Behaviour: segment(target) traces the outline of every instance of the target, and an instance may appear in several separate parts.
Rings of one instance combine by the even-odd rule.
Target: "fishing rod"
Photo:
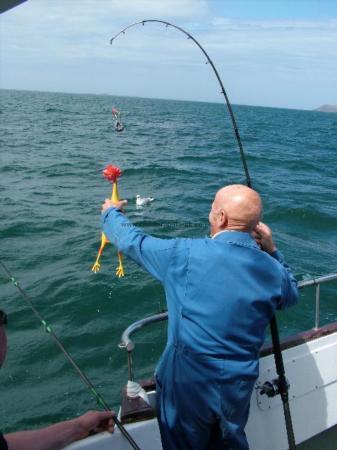
[[[65,348],[51,327],[39,312],[26,292],[21,287],[19,283],[12,274],[2,260],[0,260],[0,264],[9,279],[18,290],[23,298],[28,304],[36,317],[41,323],[46,331],[51,337],[69,362],[73,367],[96,400],[106,411],[111,411],[111,409],[101,395],[97,391],[92,383],[80,368],[68,351]],[[111,417],[122,434],[128,441],[134,450],[141,450],[125,428],[116,416]]]
[[[270,326],[272,338],[272,342],[274,351],[274,357],[276,369],[278,376],[277,384],[278,392],[281,397],[283,405],[283,409],[286,426],[288,442],[290,450],[296,450],[296,445],[290,410],[288,393],[289,387],[287,380],[285,376],[285,372],[281,348],[277,323],[275,314],[270,321]]]
[[[118,37],[123,34],[129,29],[139,25],[145,25],[145,23],[160,23],[178,30],[183,33],[198,46],[207,59],[207,63],[209,63],[221,87],[221,92],[224,96],[231,120],[240,152],[240,156],[245,175],[247,187],[252,188],[252,183],[242,143],[233,111],[223,84],[218,72],[213,62],[201,44],[189,33],[182,28],[166,21],[154,19],[141,20],[143,21],[130,24],[110,39],[110,45]],[[296,450],[296,446],[289,405],[288,392],[289,387],[285,375],[282,352],[281,350],[276,318],[275,313],[270,322],[270,327],[273,345],[274,358],[278,377],[278,392],[280,395],[282,400],[288,439],[289,449],[292,450]]]
[[[183,33],[191,40],[196,44],[203,53],[207,59],[206,64],[210,64],[221,88],[221,93],[223,94],[231,120],[234,131],[239,149],[241,161],[243,166],[247,186],[251,187],[252,185],[250,176],[240,136],[235,117],[225,89],[221,79],[217,70],[213,62],[210,57],[206,51],[198,41],[189,33],[182,28],[171,23],[161,20],[151,19],[147,19],[129,25],[122,30],[110,39],[110,45],[119,36],[125,33],[129,29],[139,25],[145,25],[145,23],[160,23],[166,25],[166,27],[171,27],[177,29]]]

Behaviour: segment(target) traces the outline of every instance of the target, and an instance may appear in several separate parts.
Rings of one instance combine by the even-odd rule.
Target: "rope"
[[[73,367],[96,400],[101,407],[107,411],[111,411],[111,409],[101,395],[97,391],[92,383],[80,368],[68,351],[65,348],[53,330],[51,326],[42,316],[36,308],[28,295],[21,287],[18,281],[11,273],[3,261],[0,259],[0,264],[9,279],[18,290],[23,298],[28,304],[32,310],[35,316],[40,322],[46,331],[51,337],[69,362]],[[138,446],[117,417],[113,416],[113,420],[123,435],[129,442],[133,449],[140,450]]]

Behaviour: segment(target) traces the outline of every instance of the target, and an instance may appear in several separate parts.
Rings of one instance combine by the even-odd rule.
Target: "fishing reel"
[[[276,396],[281,394],[281,391],[283,391],[283,389],[281,389],[281,383],[279,378],[272,379],[274,380],[264,382],[263,384],[257,384],[256,389],[260,391],[260,395],[265,395],[270,398],[272,398]],[[289,384],[287,380],[286,381],[286,389],[288,390],[290,385]]]

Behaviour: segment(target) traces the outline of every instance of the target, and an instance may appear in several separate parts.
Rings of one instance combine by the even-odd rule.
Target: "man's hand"
[[[253,230],[252,235],[256,242],[260,247],[263,250],[270,254],[276,251],[276,247],[273,241],[272,236],[272,232],[270,228],[265,224],[263,222],[259,222],[255,229]]]
[[[115,202],[110,199],[106,199],[104,204],[102,206],[102,212],[111,207],[114,207],[119,210],[123,211],[123,207],[127,204],[127,200],[120,200],[122,201]]]
[[[114,430],[114,426],[113,417],[116,413],[113,411],[90,411],[75,419],[74,421],[78,427],[80,435],[79,439],[83,439],[92,433],[98,433],[104,431],[108,431],[112,434]]]
[[[9,450],[58,450],[77,440],[85,438],[90,434],[104,431],[113,432],[114,428],[113,418],[115,415],[115,411],[90,411],[77,418],[52,425],[45,428],[11,433],[5,435]]]

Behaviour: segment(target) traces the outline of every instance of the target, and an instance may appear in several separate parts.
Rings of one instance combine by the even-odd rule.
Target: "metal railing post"
[[[315,327],[316,331],[319,327],[320,311],[320,284],[317,284],[316,287],[316,300],[315,305],[316,303],[315,320]]]
[[[127,378],[131,381],[134,381],[133,365],[132,360],[132,351],[128,351],[128,370],[129,378]]]

